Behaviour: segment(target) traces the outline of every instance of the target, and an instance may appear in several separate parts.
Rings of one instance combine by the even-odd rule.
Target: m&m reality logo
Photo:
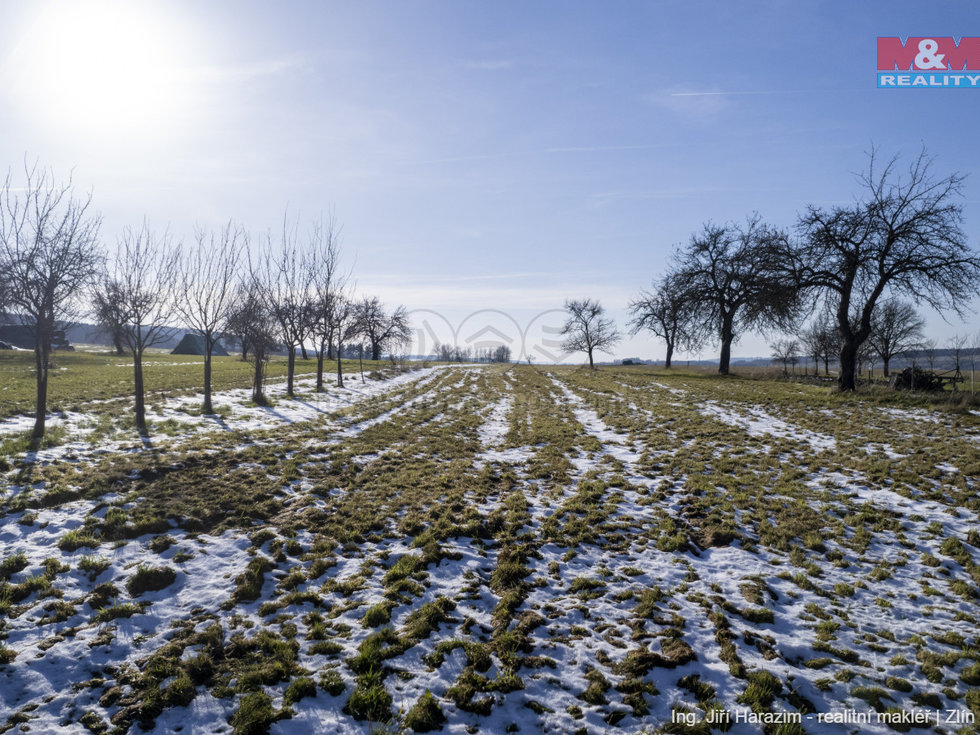
[[[920,87],[967,88],[980,88],[980,37],[960,37],[930,37],[878,37],[877,42],[878,88]]]

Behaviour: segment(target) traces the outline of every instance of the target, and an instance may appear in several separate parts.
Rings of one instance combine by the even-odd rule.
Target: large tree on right
[[[931,173],[932,160],[924,151],[902,172],[897,156],[882,166],[873,150],[869,155],[868,170],[859,176],[864,195],[852,205],[824,208],[811,205],[799,220],[800,241],[793,247],[791,257],[801,289],[828,300],[835,315],[840,337],[839,390],[852,392],[856,386],[857,352],[872,332],[874,311],[885,293],[907,296],[941,310],[951,310],[960,314],[980,286],[980,260],[968,245],[961,227],[963,176],[957,173],[938,178]]]

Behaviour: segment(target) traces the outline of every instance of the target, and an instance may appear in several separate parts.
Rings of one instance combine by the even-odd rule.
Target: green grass
[[[176,579],[176,570],[170,567],[152,567],[141,564],[127,583],[127,590],[131,596],[137,596],[148,591],[159,591],[171,585]]]
[[[0,580],[4,580],[16,573],[22,570],[27,566],[28,561],[26,556],[22,551],[4,558],[0,563]]]
[[[843,397],[817,386],[754,378],[722,378],[698,371],[627,368],[584,370],[520,366],[435,374],[424,386],[409,383],[341,410],[333,418],[355,424],[398,408],[392,416],[344,440],[312,423],[248,434],[218,433],[150,452],[32,468],[34,490],[9,503],[16,512],[89,498],[98,507],[39,574],[13,584],[25,562],[11,548],[1,562],[0,615],[42,627],[70,617],[77,630],[141,610],[109,582],[79,596],[71,584],[59,590],[59,558],[97,577],[105,562],[94,551],[69,559],[82,540],[108,545],[153,532],[143,550],[167,556],[201,538],[230,529],[253,542],[246,558],[227,569],[222,613],[191,612],[139,659],[139,668],[108,675],[129,688],[112,710],[122,732],[161,707],[176,706],[203,687],[215,697],[236,698],[234,729],[261,732],[290,711],[329,705],[363,721],[426,732],[457,708],[480,716],[519,708],[530,730],[553,718],[559,728],[618,724],[624,732],[664,726],[655,680],[680,710],[705,712],[736,700],[756,710],[802,708],[806,680],[830,701],[905,706],[913,701],[964,702],[980,680],[975,641],[978,535],[964,530],[977,502],[976,417],[955,414],[933,424],[879,409],[916,407],[912,399],[863,394]],[[754,406],[805,431],[756,437],[698,410],[705,399],[736,413]],[[478,431],[487,413],[506,394],[512,402],[500,448],[518,450],[521,459],[472,461],[484,448]],[[587,675],[587,684],[528,700],[519,691],[560,679],[566,664]],[[552,377],[619,435],[608,452]],[[753,573],[705,574],[705,554],[746,557]],[[128,570],[130,596],[151,588],[151,566]],[[447,559],[467,558],[458,587],[444,593]],[[817,450],[799,438],[808,431],[834,437],[838,446]],[[906,634],[910,614],[929,618],[929,637]],[[709,684],[690,672],[720,659]],[[872,503],[888,491],[910,503]],[[482,600],[484,615],[470,617],[469,601]],[[411,679],[414,696],[403,699],[399,681]],[[52,629],[39,631],[37,639],[58,645]],[[90,641],[112,642],[111,624]],[[108,508],[98,500],[109,488],[117,497]],[[957,465],[957,473],[936,469],[940,462]],[[689,391],[683,398],[654,384]],[[886,457],[884,443],[903,456]]]
[[[78,352],[55,352],[52,358],[54,369],[49,372],[49,411],[90,411],[96,408],[91,402],[131,396],[133,388],[132,358],[128,355],[118,356],[108,352]],[[161,396],[203,391],[203,358],[185,355],[172,355],[165,351],[150,351],[144,357],[144,376],[148,406]],[[5,386],[0,404],[0,417],[33,412],[36,387],[33,366],[33,353],[0,351],[0,384]],[[233,356],[214,356],[212,363],[212,390],[251,387],[254,366]],[[274,381],[286,376],[286,357],[274,356],[266,367],[266,379]],[[316,360],[296,358],[296,374],[304,376],[315,374]],[[343,360],[344,371],[353,376],[357,369],[357,360]],[[326,371],[325,380],[328,386],[334,381],[336,364],[332,363]],[[112,412],[131,412],[129,402],[120,407],[105,407],[101,409]],[[365,360],[365,370],[376,368],[380,364]]]

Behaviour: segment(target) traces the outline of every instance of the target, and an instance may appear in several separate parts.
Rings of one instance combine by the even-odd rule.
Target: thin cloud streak
[[[261,78],[268,77],[303,68],[308,65],[307,59],[301,54],[295,53],[283,57],[271,58],[254,62],[214,66],[201,66],[184,69],[185,73],[208,82],[246,82]]]

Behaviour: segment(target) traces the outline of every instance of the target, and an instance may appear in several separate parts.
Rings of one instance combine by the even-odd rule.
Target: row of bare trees
[[[461,363],[468,362],[497,363],[510,363],[512,358],[512,349],[506,345],[499,345],[495,347],[469,347],[444,343],[435,345],[434,356],[436,360]]]
[[[408,314],[403,306],[389,311],[377,297],[356,298],[350,273],[342,269],[339,230],[332,219],[316,222],[301,240],[298,223],[284,217],[282,229],[253,243],[243,228],[231,223],[217,230],[199,228],[186,248],[166,231],[156,232],[145,220],[140,227],[123,230],[113,254],[104,254],[99,237],[100,217],[91,210],[91,195],[77,196],[71,180],[57,182],[51,173],[36,166],[25,166],[25,181],[19,186],[8,173],[0,198],[0,312],[8,310],[33,329],[37,390],[33,439],[44,436],[51,346],[57,325],[89,314],[107,330],[117,350],[133,357],[136,427],[141,434],[147,434],[143,362],[146,351],[170,338],[176,325],[198,334],[204,349],[203,411],[212,414],[212,357],[220,339],[230,334],[241,340],[242,350],[254,363],[252,397],[262,403],[265,364],[270,352],[283,347],[287,355],[287,396],[294,396],[296,353],[312,346],[317,358],[317,391],[324,389],[324,362],[336,358],[338,386],[343,387],[342,344],[364,339],[375,361],[410,338]]]
[[[889,377],[891,361],[897,356],[925,349],[928,344],[924,336],[925,321],[918,313],[913,304],[894,298],[887,298],[880,303],[872,315],[870,333],[858,352],[858,364],[877,359],[882,363],[884,377]],[[813,361],[816,375],[819,364],[823,363],[825,374],[829,374],[829,364],[837,359],[837,351],[841,341],[832,313],[825,312],[812,320],[800,333],[798,338],[790,337],[778,339],[771,344],[773,361],[781,363],[786,373],[788,365],[796,365],[803,356]]]
[[[732,344],[747,331],[796,333],[808,353],[828,365],[833,354],[839,363],[838,388],[854,391],[859,354],[868,343],[885,363],[905,349],[921,328],[914,316],[914,307],[902,298],[961,316],[980,286],[980,259],[967,243],[962,227],[962,174],[935,177],[925,150],[901,173],[897,157],[880,166],[877,154],[872,150],[866,172],[859,177],[863,195],[850,205],[809,206],[796,222],[795,233],[779,230],[753,215],[743,224],[705,225],[684,248],[676,250],[668,272],[630,304],[632,331],[649,330],[666,342],[668,368],[675,349],[693,350],[710,341],[720,345],[719,373],[729,373]],[[779,360],[788,359],[790,344],[783,340],[778,346]],[[806,314],[819,315],[808,326],[800,327]]]

